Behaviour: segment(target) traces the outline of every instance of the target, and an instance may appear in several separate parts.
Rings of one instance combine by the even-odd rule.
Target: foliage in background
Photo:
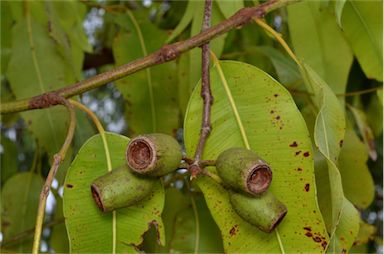
[[[150,252],[236,252],[290,252],[294,251],[311,252],[378,252],[382,243],[382,124],[383,120],[382,81],[383,74],[382,1],[304,1],[273,12],[265,17],[265,21],[278,31],[298,58],[292,59],[271,33],[253,23],[232,31],[213,40],[210,46],[217,58],[233,61],[213,61],[211,78],[214,101],[212,112],[212,133],[207,142],[203,159],[215,159],[220,152],[229,147],[244,146],[257,152],[271,164],[274,176],[271,191],[288,206],[288,214],[281,225],[271,234],[263,233],[240,218],[230,206],[228,195],[224,188],[206,176],[191,182],[183,169],[165,177],[155,196],[132,207],[118,210],[115,229],[110,214],[101,215],[88,194],[89,182],[107,170],[103,146],[96,133],[91,121],[81,112],[77,112],[77,127],[74,141],[66,159],[60,167],[49,198],[42,248],[42,252],[110,252],[113,245],[112,230],[118,231],[117,252],[143,250]],[[200,32],[204,6],[204,1],[101,1],[83,2],[37,1],[29,2],[1,1],[1,102],[21,99],[62,87],[149,54],[167,43],[185,39]],[[198,139],[202,106],[200,90],[201,49],[195,48],[176,60],[141,71],[97,90],[75,97],[95,112],[109,131],[122,134],[108,134],[112,163],[116,167],[123,163],[123,153],[129,137],[142,133],[161,132],[173,135],[184,145],[188,156],[192,156]],[[59,150],[67,129],[68,115],[62,106],[1,116],[1,215],[2,251],[30,252],[39,193],[50,166],[53,154]],[[242,7],[256,5],[258,1],[213,1],[212,25],[225,20]],[[353,92],[368,89],[369,93],[360,94]]]

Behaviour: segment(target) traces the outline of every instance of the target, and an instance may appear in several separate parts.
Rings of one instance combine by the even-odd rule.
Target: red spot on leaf
[[[288,146],[292,147],[297,147],[298,145],[296,141],[293,142],[293,143]]]
[[[308,152],[307,152],[303,153],[304,158],[305,157],[307,157],[311,154]]]
[[[237,234],[238,230],[238,225],[234,225],[230,230],[229,232],[231,236],[233,236]]]
[[[310,188],[310,184],[307,183],[304,188],[306,192],[308,192]]]
[[[295,154],[296,156],[300,154],[301,152],[302,151],[297,151]]]

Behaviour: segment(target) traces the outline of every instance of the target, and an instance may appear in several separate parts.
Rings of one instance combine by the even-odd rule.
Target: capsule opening
[[[127,157],[128,165],[133,169],[139,171],[148,168],[153,162],[153,150],[149,142],[143,139],[137,139],[130,143],[127,150]]]
[[[100,210],[104,212],[105,212],[105,209],[103,205],[99,191],[99,190],[96,185],[92,184],[91,187],[92,196]]]
[[[261,164],[263,165],[258,165],[252,169],[247,180],[247,186],[249,191],[254,194],[260,194],[266,191],[270,185],[272,180],[272,172],[269,166],[265,164]]]

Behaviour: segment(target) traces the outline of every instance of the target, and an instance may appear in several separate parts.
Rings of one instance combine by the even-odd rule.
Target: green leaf
[[[48,91],[59,88],[74,81],[74,74],[67,62],[59,55],[54,41],[50,38],[46,27],[38,23],[28,14],[26,17],[14,25],[12,33],[12,55],[8,67],[7,73],[11,86],[12,90],[15,95],[16,99],[22,99]],[[51,109],[38,110],[21,113],[27,125],[27,127],[35,136],[42,147],[51,155],[57,152],[60,148],[66,135],[68,120],[68,114],[63,106],[59,106]]]
[[[269,57],[274,66],[278,76],[280,82],[285,85],[291,87],[298,82],[301,78],[300,73],[294,61],[290,58],[282,53],[278,50],[270,46],[260,46],[255,49],[265,55]]]
[[[127,252],[133,252],[137,246],[141,244],[143,235],[151,225],[156,225],[159,232],[159,242],[164,243],[164,230],[161,218],[164,202],[164,191],[160,181],[156,184],[152,195],[137,204],[133,206],[117,210],[111,213],[102,213],[95,203],[92,197],[90,187],[92,181],[98,177],[108,172],[104,148],[100,135],[95,135],[86,142],[80,150],[72,164],[69,170],[65,181],[64,190],[64,214],[70,242],[70,246],[71,252],[76,253],[88,252],[89,253],[111,253],[115,244],[116,249],[116,253]],[[110,133],[106,133],[109,150],[111,157],[112,167],[117,167],[125,164],[125,150],[128,143],[129,139],[123,136]],[[114,242],[113,232],[116,233]]]
[[[300,67],[302,72],[303,77],[306,82],[308,89],[314,93],[314,98],[316,119],[313,124],[315,145],[319,149],[316,153],[316,181],[318,188],[319,205],[328,231],[331,236],[330,246],[328,251],[333,252],[341,252],[345,249],[348,250],[351,246],[351,241],[357,234],[356,226],[359,219],[359,215],[355,208],[344,196],[341,176],[337,164],[338,159],[345,132],[345,120],[343,110],[336,96],[324,81],[307,64],[302,63]],[[346,232],[349,233],[348,237],[345,236]],[[350,226],[348,229],[348,222]]]
[[[197,3],[197,1],[188,1],[188,3],[184,14],[182,18],[175,29],[174,29],[166,40],[165,43],[169,43],[172,41],[184,31],[193,19],[195,14],[195,7]]]
[[[237,12],[239,10],[244,7],[244,2],[243,0],[239,0],[225,1],[216,0],[217,4],[224,15],[225,18],[227,19]]]
[[[14,142],[7,138],[2,135],[1,136],[0,142],[2,149],[2,151],[0,156],[1,174],[1,185],[2,185],[11,177],[15,174],[17,173],[18,169],[18,164],[17,166],[18,158],[18,151],[15,142]]]
[[[352,113],[353,115],[358,128],[361,136],[362,137],[367,150],[370,157],[373,161],[377,161],[377,155],[373,132],[368,123],[367,117],[363,111],[357,108],[350,105],[348,105],[348,107]]]
[[[195,48],[180,57],[178,63],[178,77],[179,103],[181,112],[185,112],[190,94],[201,76],[201,48]],[[178,36],[191,24],[191,28],[188,34],[191,37],[201,32],[202,22],[203,24],[204,5],[204,1],[189,1],[184,15],[179,24],[169,37],[166,42],[169,42]],[[210,42],[210,49],[219,57],[223,51],[226,35],[223,35]],[[225,18],[219,8],[217,0],[212,3],[212,16],[211,24],[212,26],[217,24],[224,20]]]
[[[335,13],[338,25],[341,27],[342,26],[341,21],[342,14],[344,6],[347,0],[339,0],[335,1]]]
[[[329,182],[331,205],[320,202],[320,206],[327,225],[328,232],[333,232],[339,220],[340,212],[343,205],[343,192],[340,174],[336,165],[341,148],[340,145],[344,137],[345,125],[344,113],[335,95],[325,82],[321,79],[314,70],[303,62],[301,71],[304,79],[309,87],[314,93],[315,96],[314,101],[317,108],[317,114],[314,127],[314,137],[315,143],[320,152],[327,160],[328,172],[324,172],[324,180]],[[326,184],[318,185],[320,189],[327,185]],[[324,211],[330,211],[330,214]]]
[[[22,173],[19,173],[8,180],[3,187],[1,193],[1,218],[3,241],[9,240],[16,235],[32,228],[35,226],[40,192],[43,185],[43,179],[37,174],[30,172],[26,172]],[[32,247],[32,235],[29,237],[15,242],[16,245],[7,246],[7,248],[11,249],[20,253],[26,253],[31,251]]]
[[[223,253],[222,241],[220,237],[220,232],[217,226],[213,220],[202,196],[192,196],[196,205],[196,210],[195,212],[192,205],[179,211],[174,220],[174,229],[173,236],[170,241],[170,249],[184,253]],[[198,247],[196,246],[197,236],[198,238]],[[196,227],[196,223],[198,223],[198,227]]]
[[[54,226],[52,229],[51,235],[49,243],[50,243],[50,247],[56,252],[54,253],[69,253],[69,242],[66,228],[64,223],[60,223],[60,224]],[[63,200],[59,195],[55,195],[56,200],[56,204],[54,216],[53,217],[53,221],[62,219],[64,217],[63,214]]]
[[[1,49],[0,53],[1,57],[1,76],[3,76],[6,70],[11,54],[12,41],[11,39],[12,37],[8,34],[12,27],[13,20],[11,10],[8,2],[2,1],[0,2],[1,20],[1,40],[0,38],[1,44]]]
[[[120,80],[117,82],[117,86],[124,97],[125,101],[125,105],[126,117],[130,134],[159,132],[171,134],[174,134],[179,126],[179,114],[177,98],[176,77],[176,66],[174,62],[171,62],[147,69]],[[128,27],[130,31],[121,30],[116,36],[113,45],[113,51],[115,59],[117,65],[121,65],[135,59],[140,58],[160,48],[164,43],[166,36],[166,32],[158,29],[151,23],[146,16],[135,14],[136,16],[130,13],[128,16],[117,16],[116,21],[123,27]]]
[[[364,146],[355,133],[351,126],[347,128],[347,129],[339,159],[339,168],[342,180],[343,189],[346,197],[357,207],[361,209],[367,208],[373,201],[375,192],[375,188],[373,180],[369,170],[366,164],[368,157],[367,151]],[[364,188],[357,188],[357,186],[364,186]]]
[[[330,240],[330,245],[328,249],[328,253],[347,253],[352,246],[359,231],[359,217],[360,217],[359,213],[349,201],[345,197],[343,203],[343,208],[342,208],[339,222],[335,232]]]
[[[328,84],[335,93],[344,93],[345,91],[349,72],[353,58],[352,52],[340,29],[334,21],[334,16],[326,10],[320,9],[321,1],[302,1],[304,2],[288,6],[288,22],[291,40],[297,56],[302,59]]]
[[[375,137],[380,137],[383,131],[383,102],[382,98],[383,94],[383,90],[381,89],[382,90],[378,90],[376,96],[372,96],[369,102],[368,108],[365,111],[368,123],[368,124],[371,128],[373,132]]]
[[[208,138],[204,152],[204,159],[215,159],[223,151],[231,147],[248,147],[256,152],[269,163],[273,171],[274,177],[270,189],[273,194],[287,206],[288,214],[274,232],[270,234],[263,233],[255,227],[241,219],[232,208],[227,191],[213,180],[205,176],[197,179],[198,185],[203,192],[212,215],[221,231],[225,252],[287,252],[317,252],[322,253],[328,242],[328,237],[322,217],[318,208],[314,175],[312,150],[308,132],[304,120],[286,89],[264,72],[254,67],[243,63],[231,61],[222,61],[211,70],[211,86],[214,99],[211,116],[212,126],[212,132]],[[185,143],[188,154],[193,154],[197,143],[201,123],[202,101],[198,87],[192,95],[185,119]]]
[[[359,63],[367,77],[382,81],[383,71],[383,61],[382,57],[383,53],[382,28],[383,17],[382,6],[382,1],[363,1],[349,0],[345,4],[341,21],[344,33]]]

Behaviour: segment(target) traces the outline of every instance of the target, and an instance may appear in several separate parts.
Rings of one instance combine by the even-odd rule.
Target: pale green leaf
[[[185,30],[192,20],[195,14],[195,7],[198,3],[198,1],[188,1],[188,3],[184,14],[182,18],[175,29],[172,32],[166,40],[165,43],[168,43],[172,41],[178,36]]]
[[[16,235],[32,228],[35,226],[39,197],[43,184],[43,179],[37,174],[30,172],[25,172],[15,175],[6,182],[1,191],[1,223],[2,227],[3,241],[7,241]],[[16,244],[5,247],[21,253],[27,253],[31,252],[32,246],[32,235],[27,238],[14,242]]]
[[[342,179],[343,188],[345,196],[357,207],[361,209],[367,208],[373,201],[375,192],[375,188],[373,180],[369,170],[366,164],[368,157],[367,151],[364,146],[355,133],[350,125],[347,129],[339,159],[339,168]],[[359,186],[364,186],[364,188],[359,188]]]
[[[316,154],[316,181],[318,188],[318,193],[319,205],[329,233],[333,242],[328,250],[330,252],[341,252],[343,248],[349,249],[351,243],[348,238],[346,242],[339,242],[339,237],[345,238],[343,235],[348,228],[346,230],[345,220],[349,220],[351,224],[350,233],[349,237],[354,238],[357,234],[357,230],[352,229],[359,219],[359,215],[355,209],[344,196],[341,176],[337,164],[342,143],[343,143],[345,131],[345,123],[344,112],[336,96],[325,82],[306,64],[302,62],[301,67],[302,75],[308,86],[308,89],[314,93],[314,103],[316,107],[315,112],[316,118],[313,124],[315,144],[319,151]]]
[[[335,234],[331,237],[330,241],[330,245],[328,249],[327,253],[347,253],[352,246],[355,240],[355,238],[359,231],[359,217],[360,217],[359,213],[349,201],[344,197],[343,206],[341,211],[340,220],[336,229]]]
[[[216,0],[217,4],[219,7],[225,18],[227,19],[237,12],[239,10],[244,7],[244,1],[242,0],[234,0],[228,1]]]
[[[344,93],[345,91],[349,72],[353,58],[352,52],[339,27],[335,22],[335,18],[331,13],[324,9],[320,9],[321,1],[302,1],[304,2],[288,6],[288,21],[290,36],[296,55],[312,68],[331,88],[336,93]]]
[[[382,1],[366,1],[350,0],[345,3],[341,21],[344,33],[356,56],[359,63],[367,77],[382,81],[383,79],[383,59],[382,57],[383,53],[382,26],[383,20]]]
[[[215,66],[211,72],[211,87],[214,100],[211,117],[212,125],[212,132],[208,138],[204,152],[204,159],[215,159],[223,151],[231,147],[248,147],[255,151],[270,164],[274,177],[270,189],[273,194],[287,206],[288,214],[274,232],[267,234],[241,219],[232,208],[227,191],[220,185],[208,177],[201,177],[196,181],[203,192],[210,211],[221,231],[225,252],[273,253],[284,252],[314,252],[322,253],[328,242],[328,237],[324,223],[317,204],[313,164],[313,154],[308,132],[304,121],[288,91],[266,73],[250,65],[232,61],[221,61],[220,66]],[[185,119],[185,141],[187,154],[193,154],[197,143],[201,123],[202,101],[198,87],[192,95]],[[311,235],[307,234],[306,228],[310,228]],[[317,242],[318,236],[321,240]]]
[[[335,3],[335,13],[337,22],[340,27],[342,26],[341,21],[341,19],[343,11],[344,6],[347,0],[336,0]]]
[[[164,64],[141,71],[118,81],[117,86],[125,100],[125,105],[126,117],[130,134],[158,132],[174,134],[179,126],[179,114],[177,98],[176,65],[174,62]],[[120,16],[115,20],[123,28],[128,28],[129,32],[122,29],[116,36],[113,43],[113,52],[115,59],[117,65],[121,65],[135,59],[140,58],[160,48],[164,43],[166,36],[166,32],[158,29],[148,20],[146,16],[135,14],[130,14],[126,16]]]
[[[94,253],[111,253],[115,244],[117,253],[128,252],[133,252],[138,245],[142,242],[142,236],[148,229],[152,225],[156,225],[159,232],[159,242],[164,243],[164,230],[161,218],[161,214],[164,203],[164,191],[160,181],[156,184],[151,195],[147,198],[133,206],[116,210],[113,217],[113,212],[109,213],[102,213],[95,203],[92,197],[90,187],[92,181],[108,172],[104,148],[100,135],[96,135],[89,139],[80,150],[72,164],[69,170],[65,181],[64,190],[64,214],[70,242],[70,248],[72,253],[79,253],[83,252]],[[129,139],[123,136],[106,132],[107,141],[111,157],[112,167],[118,167],[125,164],[125,152]],[[115,242],[113,242],[113,232],[116,232]]]

